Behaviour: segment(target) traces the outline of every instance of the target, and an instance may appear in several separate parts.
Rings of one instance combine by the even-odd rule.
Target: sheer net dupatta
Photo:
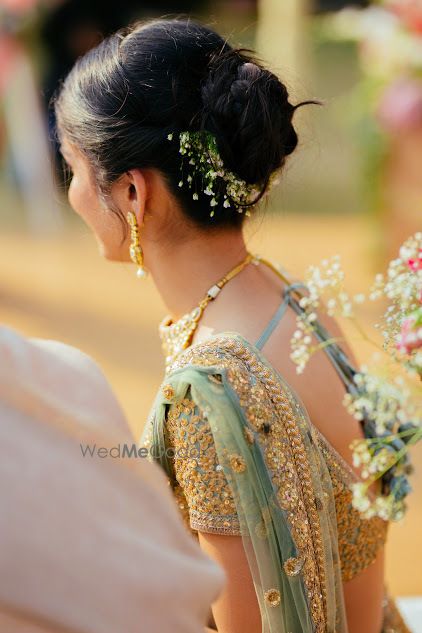
[[[165,451],[164,426],[168,406],[184,399],[188,391],[210,425],[219,462],[223,469],[232,491],[241,528],[242,537],[260,607],[264,633],[329,632],[346,633],[347,629],[343,600],[334,500],[330,477],[305,412],[287,385],[278,380],[264,379],[237,358],[223,359],[220,355],[218,363],[212,366],[187,365],[172,372],[166,377],[166,384],[158,395],[153,410],[154,420],[151,452],[172,477],[171,457]],[[264,420],[259,405],[266,406]],[[273,433],[271,444],[266,440]]]

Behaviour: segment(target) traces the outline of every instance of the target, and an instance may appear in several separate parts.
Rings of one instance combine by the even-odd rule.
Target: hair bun
[[[232,102],[232,108],[235,114],[239,115],[242,111],[247,101],[248,95],[248,91],[251,81],[256,80],[262,71],[257,65],[251,62],[245,62],[238,67],[238,78],[233,81],[230,87],[230,91]]]
[[[273,172],[282,166],[286,158],[296,147],[298,140],[292,124],[292,118],[295,107],[288,101],[288,91],[284,85],[276,76],[253,59],[245,55],[244,49],[236,49],[211,60],[208,75],[202,86],[203,113],[202,127],[215,134],[220,153],[227,168],[250,184],[260,184],[265,188]]]

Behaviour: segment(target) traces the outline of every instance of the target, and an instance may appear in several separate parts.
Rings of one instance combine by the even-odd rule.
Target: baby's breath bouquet
[[[299,374],[303,372],[310,357],[323,347],[330,355],[347,388],[344,403],[350,413],[361,422],[365,438],[352,444],[354,465],[360,468],[362,481],[353,485],[353,505],[367,517],[377,515],[386,520],[400,520],[406,510],[405,499],[411,489],[407,478],[412,470],[409,458],[409,447],[422,439],[422,233],[417,233],[401,246],[398,258],[390,262],[386,275],[378,274],[369,293],[369,301],[385,300],[387,305],[384,315],[375,326],[381,333],[381,341],[371,337],[362,326],[356,315],[358,306],[367,299],[362,293],[352,296],[346,291],[339,255],[325,260],[318,266],[309,267],[304,280],[308,292],[297,301],[297,328],[291,340],[291,356]],[[330,338],[317,319],[317,310],[326,311],[329,315],[349,319],[360,336],[377,348],[370,363],[357,370],[352,367],[338,345],[339,339]],[[380,477],[382,482],[381,493],[374,501],[368,494],[369,487]]]

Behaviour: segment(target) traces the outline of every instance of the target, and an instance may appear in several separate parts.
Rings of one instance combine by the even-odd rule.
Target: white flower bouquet
[[[303,281],[308,293],[292,304],[297,313],[297,328],[291,340],[291,356],[300,374],[304,371],[310,356],[325,347],[346,386],[344,404],[352,415],[361,422],[365,439],[356,441],[352,447],[354,465],[360,468],[362,481],[353,485],[353,505],[368,517],[377,515],[387,520],[398,520],[403,517],[406,508],[405,499],[411,490],[408,478],[412,471],[408,449],[422,438],[422,233],[417,233],[401,246],[398,258],[390,262],[386,275],[377,275],[369,294],[369,300],[386,300],[388,305],[382,318],[375,326],[383,334],[380,343],[367,334],[356,316],[356,306],[367,299],[362,293],[351,297],[346,289],[339,256],[324,260],[320,266],[310,266]],[[339,346],[340,339],[331,338],[317,319],[317,310],[326,311],[329,315],[348,319],[362,338],[377,348],[370,366],[362,366],[359,371],[353,368]],[[381,494],[374,500],[369,499],[368,490],[379,477],[382,481]]]

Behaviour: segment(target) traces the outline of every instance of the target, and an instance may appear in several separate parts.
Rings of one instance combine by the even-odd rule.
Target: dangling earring
[[[137,221],[135,214],[131,210],[127,214],[127,221],[130,226],[131,230],[131,243],[129,251],[130,252],[130,256],[133,262],[138,265],[137,276],[145,278],[147,276],[147,272],[143,265],[143,252],[140,245],[139,238],[139,229]]]

